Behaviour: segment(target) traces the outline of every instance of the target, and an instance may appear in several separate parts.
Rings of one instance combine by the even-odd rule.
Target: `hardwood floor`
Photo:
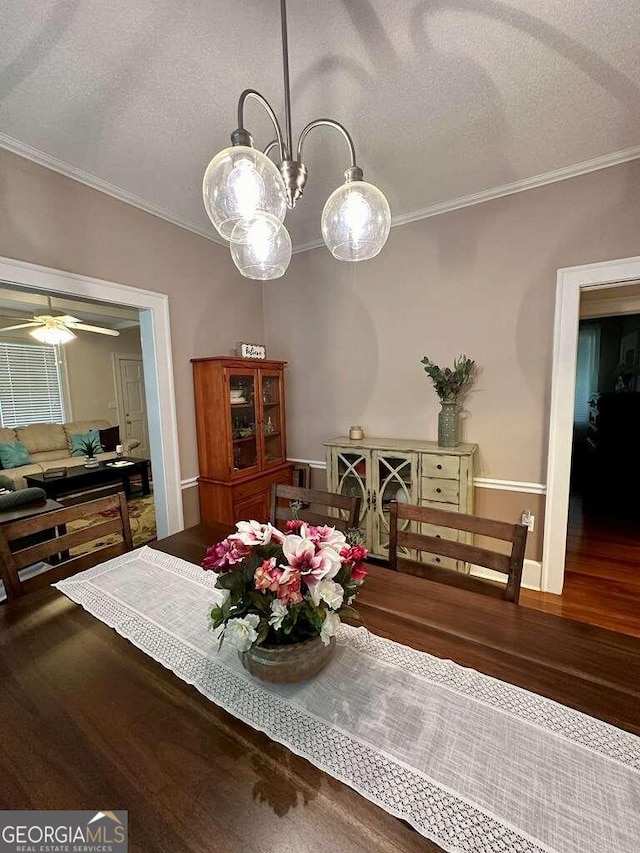
[[[586,510],[580,496],[572,496],[570,504],[566,564],[565,585],[562,597],[523,589],[520,601],[522,605],[640,637],[640,522],[636,519],[622,519],[603,510]]]

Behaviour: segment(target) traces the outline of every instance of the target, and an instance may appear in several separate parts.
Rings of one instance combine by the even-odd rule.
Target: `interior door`
[[[142,358],[136,358],[118,357],[119,381],[124,422],[120,424],[121,438],[128,439],[137,439],[140,443],[132,452],[135,457],[149,458],[149,440],[143,367]]]
[[[406,453],[391,451],[373,450],[371,463],[372,475],[372,553],[381,556],[389,556],[389,506],[392,500],[417,505],[418,485],[418,455],[412,452]],[[415,553],[399,548],[399,555],[415,560]],[[413,530],[413,522],[402,521],[403,529]]]

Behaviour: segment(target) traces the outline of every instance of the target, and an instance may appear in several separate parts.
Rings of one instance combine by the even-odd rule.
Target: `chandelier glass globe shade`
[[[248,219],[242,220],[237,224],[231,237],[231,255],[236,266],[244,277],[256,280],[268,280],[280,278],[286,272],[292,256],[292,245],[288,231],[277,217],[267,213],[259,213]],[[240,238],[236,232],[237,228],[240,233]]]
[[[359,261],[373,258],[380,252],[386,241],[390,231],[391,219],[390,207],[383,193],[372,184],[362,181],[349,181],[335,190],[327,200],[323,210],[321,221],[323,239],[335,258],[344,261]]]
[[[280,222],[284,221],[287,208],[282,177],[273,161],[261,152],[249,146],[232,146],[221,151],[212,159],[207,168],[203,180],[203,199],[206,212],[221,236],[227,240],[231,240],[234,229],[241,220],[249,219],[259,212],[264,212],[275,216]]]

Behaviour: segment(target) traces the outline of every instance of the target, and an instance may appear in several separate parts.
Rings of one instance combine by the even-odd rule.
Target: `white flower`
[[[344,591],[341,585],[331,580],[323,579],[316,583],[308,585],[309,590],[314,604],[318,606],[321,600],[325,601],[331,610],[337,610],[343,605]]]
[[[275,528],[270,523],[262,524],[254,520],[242,521],[236,523],[237,533],[228,537],[229,540],[238,540],[248,546],[266,545],[272,541],[279,544],[282,543],[285,538],[283,533]]]
[[[233,646],[242,652],[247,651],[253,644],[258,636],[256,629],[261,618],[256,614],[249,614],[243,618],[230,619],[227,623],[225,631],[225,638]]]
[[[280,629],[283,621],[286,617],[288,613],[288,608],[278,599],[274,599],[271,604],[271,615],[269,619],[269,625],[273,626],[275,630]]]
[[[340,626],[340,619],[338,615],[332,611],[327,611],[321,630],[320,635],[322,641],[325,646],[329,644],[331,637],[335,636]]]

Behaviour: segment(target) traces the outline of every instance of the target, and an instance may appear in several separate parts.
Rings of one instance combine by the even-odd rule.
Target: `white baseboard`
[[[541,592],[542,563],[537,561],[525,559],[523,570],[522,587]],[[470,573],[473,576],[493,580],[504,581],[504,575],[486,568],[478,566],[472,566]]]

